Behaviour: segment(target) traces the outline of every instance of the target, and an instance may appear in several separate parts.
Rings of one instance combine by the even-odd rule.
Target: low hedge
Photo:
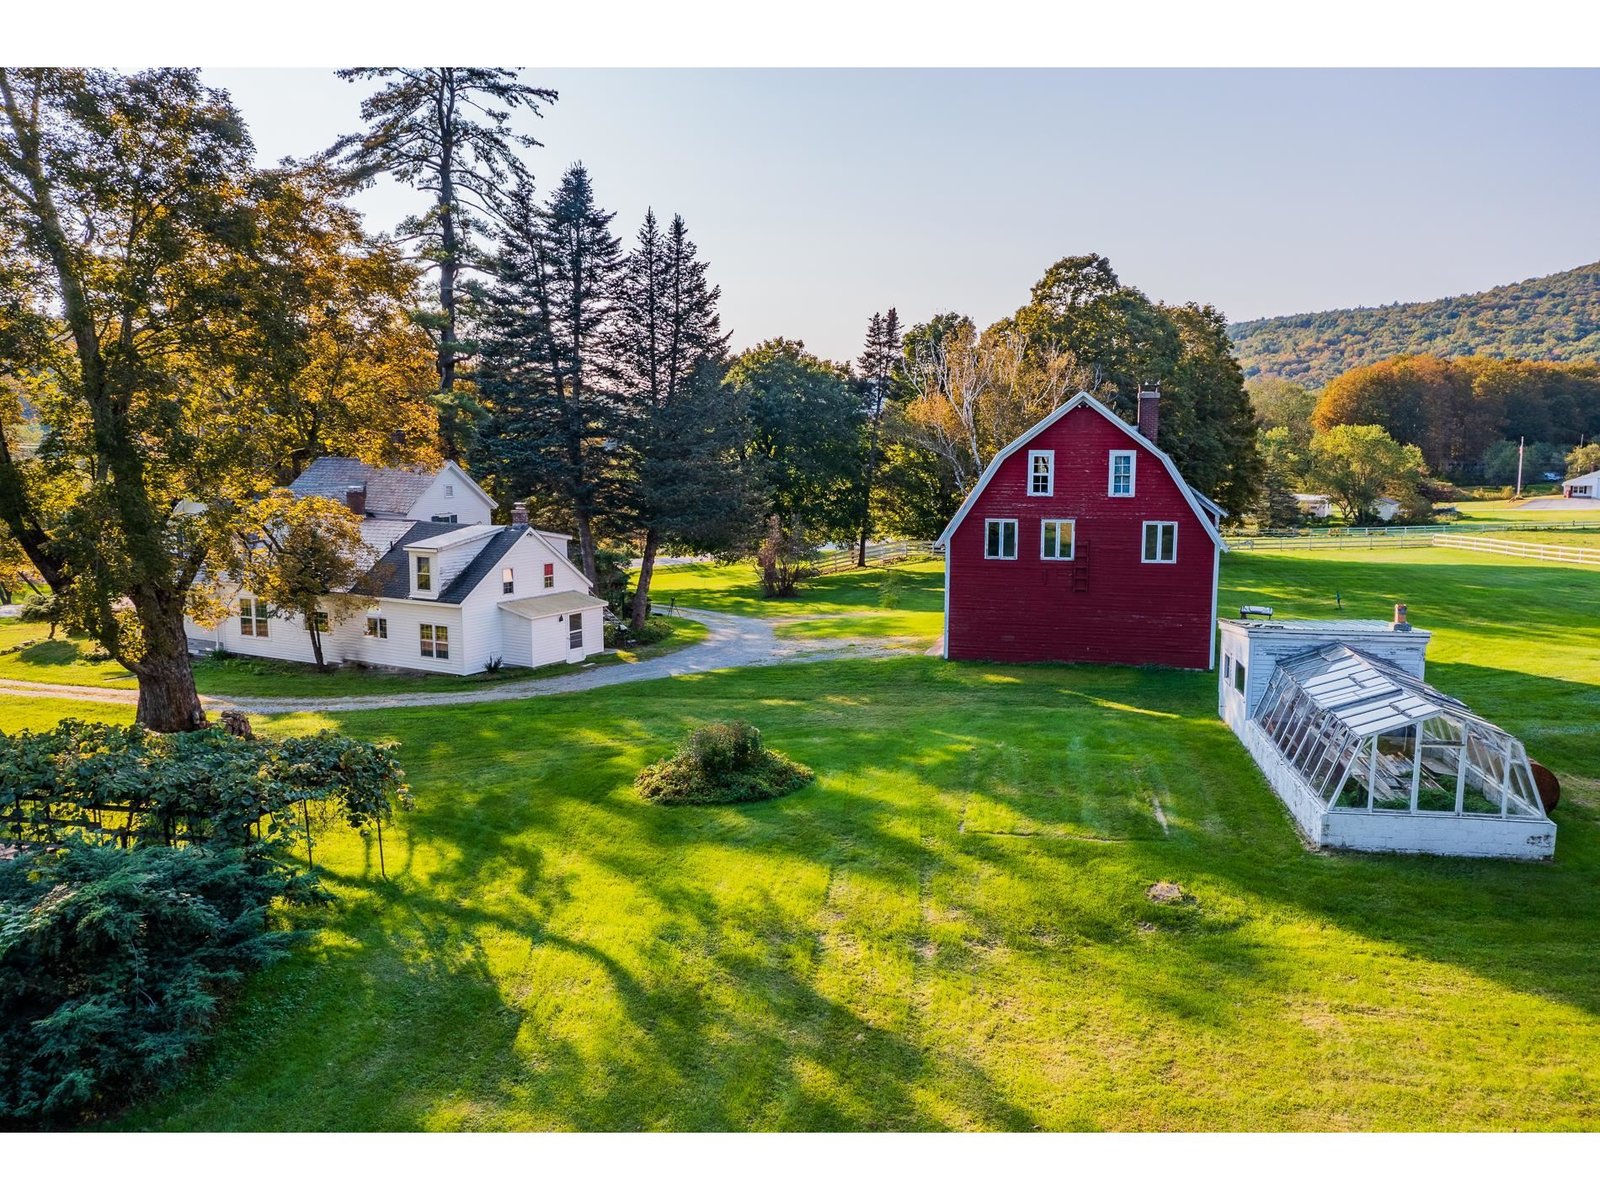
[[[648,766],[636,777],[636,787],[642,798],[661,805],[708,805],[750,802],[774,798],[797,790],[814,780],[812,770],[763,745],[759,730],[745,721],[706,724],[691,731],[673,755]]]

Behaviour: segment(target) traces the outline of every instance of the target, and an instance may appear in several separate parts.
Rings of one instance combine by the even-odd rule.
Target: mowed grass
[[[780,636],[802,638],[895,637],[936,638],[943,630],[943,559],[927,559],[822,576],[807,582],[793,599],[764,599],[752,562],[728,564],[693,563],[663,567],[654,576],[651,599],[657,611],[668,611],[671,606],[706,609],[743,616],[784,619],[777,631]]]
[[[1600,504],[1587,508],[1529,508],[1522,502],[1511,500],[1469,501],[1454,502],[1451,506],[1458,510],[1452,524],[1468,525],[1475,523],[1534,522],[1544,524],[1559,524],[1577,522],[1593,523],[1600,520]],[[1559,495],[1559,489],[1553,489],[1544,496]]]
[[[466,676],[437,675],[423,672],[347,666],[320,672],[312,665],[243,656],[220,659],[207,657],[194,662],[195,683],[201,693],[234,697],[307,699],[328,697],[467,692],[487,687],[595,669],[590,665],[560,663],[532,669],[512,667]],[[7,679],[56,684],[137,689],[135,677],[114,661],[95,661],[92,642],[63,636],[47,641],[48,626],[12,618],[0,620],[0,681]],[[592,659],[589,663],[633,662],[670,653],[704,640],[709,631],[703,624],[684,618],[666,618],[672,633],[661,642]],[[26,642],[36,642],[19,650],[14,648]]]
[[[390,883],[379,880],[374,850],[351,833],[327,830],[317,845],[338,903],[305,919],[312,938],[298,956],[250,983],[187,1084],[125,1115],[120,1127],[158,1129],[1471,1129],[1600,1127],[1600,827],[1600,752],[1595,745],[1600,609],[1594,572],[1418,551],[1379,559],[1237,554],[1227,558],[1224,605],[1269,600],[1286,616],[1331,616],[1336,587],[1349,615],[1380,616],[1399,598],[1436,634],[1429,676],[1516,732],[1566,779],[1556,861],[1547,865],[1307,853],[1242,749],[1216,718],[1209,674],[1116,668],[1005,667],[914,658],[796,665],[669,680],[523,703],[281,719],[268,727],[399,738],[418,802],[388,840]],[[816,768],[817,783],[780,801],[724,810],[654,809],[632,795],[631,777],[699,720],[751,718],[772,745]],[[1160,906],[1144,894],[1157,880],[1179,883],[1189,900]]]

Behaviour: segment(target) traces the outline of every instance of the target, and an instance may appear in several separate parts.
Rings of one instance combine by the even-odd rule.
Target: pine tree
[[[866,550],[871,530],[872,497],[877,474],[883,415],[895,378],[895,372],[901,356],[901,331],[897,310],[891,306],[886,314],[874,313],[869,322],[865,347],[858,362],[859,378],[864,394],[868,440],[861,490],[861,521],[858,545],[858,566],[866,566]]]
[[[629,460],[629,509],[641,543],[641,567],[630,614],[632,628],[641,630],[647,617],[654,562],[663,544],[698,550],[723,548],[741,521],[744,500],[737,467],[738,428],[729,394],[721,387],[718,368],[728,345],[716,310],[721,290],[707,282],[707,269],[678,214],[664,233],[650,210],[617,278],[616,319],[610,336],[612,377],[623,412],[622,432]]]
[[[467,354],[459,333],[461,318],[460,272],[479,264],[478,235],[500,224],[511,194],[532,186],[532,176],[517,151],[541,145],[533,136],[513,132],[508,125],[512,110],[522,109],[540,116],[540,105],[557,101],[557,91],[520,84],[512,69],[456,68],[359,68],[337,72],[345,80],[383,80],[385,86],[362,102],[361,116],[368,128],[338,140],[326,156],[338,160],[358,183],[385,173],[433,197],[429,209],[404,221],[398,232],[419,242],[418,256],[438,269],[438,311],[428,323],[436,345],[442,440],[447,457],[459,457],[471,436],[472,404],[458,388],[457,369]]]
[[[553,494],[571,508],[586,576],[597,582],[595,522],[609,505],[616,444],[617,411],[603,383],[619,260],[619,243],[609,230],[614,215],[597,207],[587,170],[579,163],[570,168],[546,207],[536,206],[528,189],[520,189],[506,204],[507,219],[493,283],[482,288],[481,391],[493,415],[494,449],[504,488],[518,495]]]

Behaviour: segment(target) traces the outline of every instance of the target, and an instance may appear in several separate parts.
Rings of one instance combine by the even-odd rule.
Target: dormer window
[[[417,555],[415,562],[415,569],[416,577],[415,590],[422,592],[431,591],[432,556]]]
[[[1053,451],[1032,451],[1029,456],[1029,474],[1028,495],[1033,496],[1051,496],[1053,492]]]
[[[1110,456],[1108,495],[1112,497],[1130,497],[1134,495],[1135,463],[1135,451],[1111,451]]]

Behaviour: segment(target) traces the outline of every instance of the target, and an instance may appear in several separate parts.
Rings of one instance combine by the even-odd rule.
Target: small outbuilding
[[[1562,484],[1562,494],[1566,499],[1593,499],[1600,498],[1600,469],[1566,479]]]
[[[1545,860],[1553,856],[1556,827],[1546,814],[1530,761],[1520,740],[1421,680],[1429,633],[1403,622],[1224,620],[1218,712],[1244,743],[1308,841],[1315,847]]]

